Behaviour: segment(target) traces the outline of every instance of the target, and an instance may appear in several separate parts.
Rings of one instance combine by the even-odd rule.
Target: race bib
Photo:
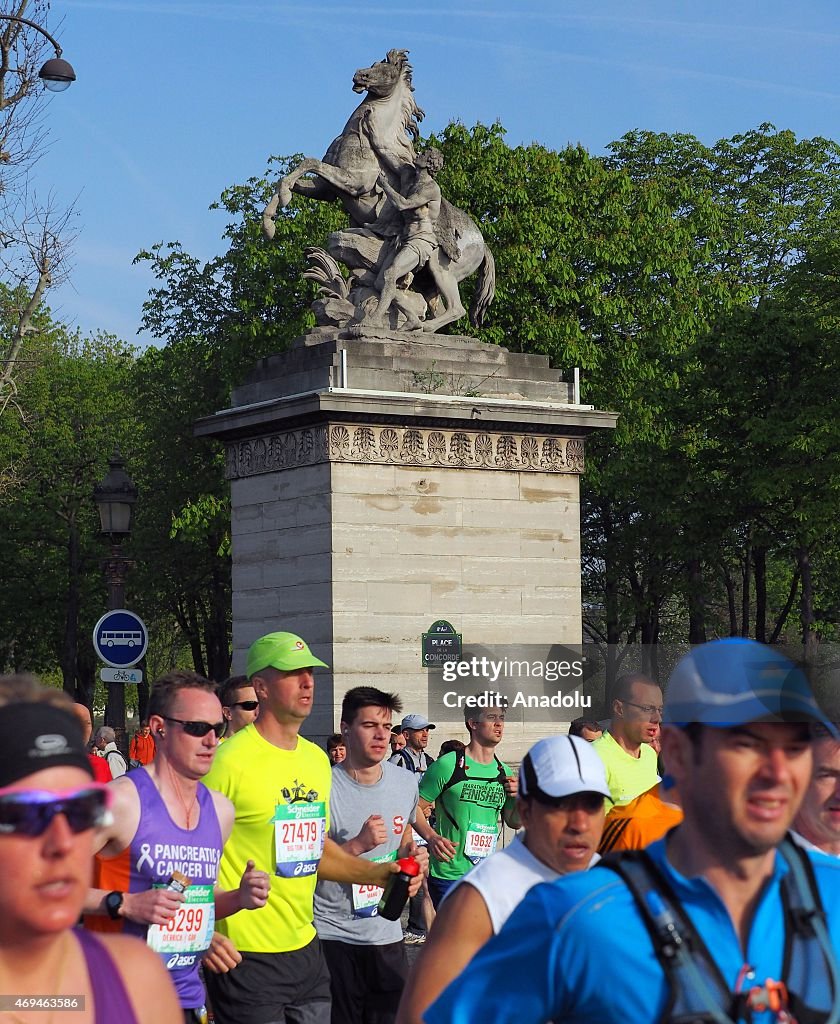
[[[495,825],[484,825],[477,823],[471,823],[465,837],[464,854],[474,865],[494,853],[496,846],[498,834]]]
[[[385,890],[381,887],[370,884],[358,885],[353,883],[352,888],[353,918],[369,918],[378,916],[378,905]],[[397,851],[390,852],[392,853],[370,859],[375,863],[381,863],[395,860]]]
[[[184,892],[185,900],[179,906],[174,916],[164,925],[150,925],[147,934],[147,943],[155,952],[166,955],[177,954],[199,953],[209,948],[214,930],[215,916],[213,885],[190,885]],[[155,886],[155,888],[165,888],[165,886]],[[177,967],[177,958],[174,963]]]
[[[326,825],[326,804],[321,801],[310,803],[280,804],[276,806],[274,819],[276,874],[282,877],[305,877],[315,873],[324,848]]]

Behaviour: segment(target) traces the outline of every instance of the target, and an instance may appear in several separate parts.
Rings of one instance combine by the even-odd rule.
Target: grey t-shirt
[[[405,839],[405,831],[415,818],[418,805],[418,785],[416,775],[383,761],[381,779],[373,785],[363,785],[354,780],[349,772],[339,765],[333,769],[330,802],[330,838],[342,845],[357,835],[370,815],[379,814],[384,820],[387,832],[386,842],[363,855],[367,860],[392,859]],[[383,890],[323,880],[318,880],[314,900],[314,921],[319,938],[357,944],[383,945],[403,940],[400,920],[389,921],[379,917],[375,909]]]

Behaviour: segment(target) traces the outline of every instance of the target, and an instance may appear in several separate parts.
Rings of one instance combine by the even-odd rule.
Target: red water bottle
[[[378,905],[378,915],[386,919],[394,921],[398,920],[408,899],[409,884],[420,873],[420,865],[414,857],[410,856],[396,861],[400,871],[391,875]]]

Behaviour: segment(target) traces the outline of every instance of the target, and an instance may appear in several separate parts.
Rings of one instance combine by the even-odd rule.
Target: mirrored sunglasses
[[[211,723],[203,721],[187,721],[167,716],[161,716],[167,721],[176,723],[181,725],[186,734],[197,738],[201,738],[207,735],[210,731],[214,732],[217,738],[221,738],[224,734],[228,725],[225,720],[215,723]]]
[[[76,834],[104,825],[112,794],[105,784],[93,783],[86,787],[69,791],[25,790],[0,789],[0,835],[13,834],[37,837],[44,833],[58,814],[64,815],[72,832]]]
[[[256,700],[247,700],[235,702],[230,706],[238,707],[246,711],[255,711],[258,707],[260,703]]]

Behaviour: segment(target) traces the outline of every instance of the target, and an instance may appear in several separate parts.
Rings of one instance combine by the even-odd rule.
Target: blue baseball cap
[[[818,705],[803,671],[777,649],[746,638],[728,638],[697,646],[680,660],[671,674],[665,695],[663,724],[682,726],[692,722],[714,727],[725,728],[761,721],[820,723],[834,738],[840,736],[837,729]]]

